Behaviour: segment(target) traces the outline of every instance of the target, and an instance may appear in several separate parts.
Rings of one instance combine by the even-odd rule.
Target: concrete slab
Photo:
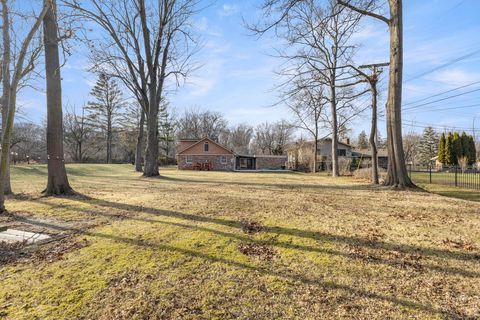
[[[8,229],[0,232],[0,242],[14,243],[17,242],[26,242],[30,244],[36,243],[43,240],[52,238],[48,235],[39,233],[35,233],[19,230],[12,229]]]

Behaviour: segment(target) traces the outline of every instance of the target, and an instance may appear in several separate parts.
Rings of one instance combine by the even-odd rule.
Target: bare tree
[[[295,82],[292,91],[288,92],[289,100],[286,101],[289,108],[295,117],[294,125],[298,128],[307,132],[310,133],[313,139],[313,165],[312,172],[316,172],[318,168],[317,164],[319,135],[321,130],[325,126],[322,116],[325,106],[328,102],[323,95],[323,88],[320,86],[311,87],[302,85],[302,82]]]
[[[19,123],[15,123],[12,134],[10,149],[15,152],[17,161],[24,161],[28,163],[33,160],[44,156],[46,144],[45,143],[45,131],[43,127],[34,123],[21,122]]]
[[[221,135],[227,131],[228,122],[220,112],[210,111],[202,111],[197,106],[184,111],[183,115],[177,120],[177,136],[181,139],[199,139],[204,137],[208,137],[213,140],[219,142]]]
[[[27,12],[22,7],[15,7],[14,1],[2,0],[2,45],[3,49],[2,56],[2,89],[3,93],[1,101],[2,109],[2,134],[7,131],[9,104],[14,106],[15,110],[12,116],[14,118],[17,111],[16,98],[19,91],[23,88],[30,85],[33,76],[35,76],[35,66],[40,56],[42,48],[40,36],[35,22],[38,21],[38,16],[34,13]],[[12,190],[10,180],[10,151],[8,150],[6,158],[6,172],[4,180],[4,194],[11,194]],[[42,11],[43,6],[38,10]],[[33,33],[31,31],[35,29]]]
[[[250,147],[253,136],[254,130],[250,125],[246,124],[239,124],[229,128],[225,133],[225,137],[221,138],[223,144],[227,146],[232,150],[238,153],[243,154],[250,154]]]
[[[369,84],[372,98],[372,102],[371,109],[372,107],[371,124],[371,130],[369,140],[370,145],[372,153],[372,184],[379,184],[378,166],[377,135],[377,95],[378,97],[377,86],[379,76],[382,70],[378,68],[388,66],[388,63],[380,63],[382,64],[363,65],[358,68],[351,66],[358,74],[359,76],[363,77],[364,81]],[[367,74],[360,69],[371,68],[371,74]]]
[[[63,132],[62,94],[60,68],[59,47],[59,37],[57,19],[56,0],[44,0],[44,5],[47,10],[43,20],[43,24],[45,55],[46,89],[47,103],[47,151],[48,177],[47,186],[43,193],[48,196],[55,195],[67,195],[75,193],[69,184],[64,159]]]
[[[421,135],[418,134],[412,131],[412,132],[407,133],[403,138],[403,146],[404,148],[406,161],[414,165],[416,164],[418,159],[419,153],[419,146],[421,138]]]
[[[253,147],[256,153],[260,154],[275,155],[281,155],[285,154],[286,150],[286,146],[290,143],[293,137],[294,127],[285,120],[283,120],[273,123],[264,122],[258,125],[255,129],[255,134],[253,142]]]
[[[290,83],[299,77],[309,80],[304,84],[308,87],[326,86],[328,93],[324,95],[330,106],[330,113],[327,119],[331,126],[332,148],[332,176],[339,176],[338,155],[337,151],[338,147],[340,120],[342,118],[347,121],[359,112],[353,112],[353,100],[358,96],[351,87],[357,82],[352,81],[354,77],[350,74],[348,66],[351,62],[354,47],[350,44],[350,40],[357,27],[360,17],[358,13],[346,10],[333,0],[327,1],[325,5],[320,5],[314,0],[270,0],[265,2],[264,10],[270,16],[270,12],[281,12],[280,17],[263,28],[256,26],[253,30],[258,33],[262,33],[269,28],[274,27],[279,35],[286,39],[288,49],[280,55],[289,61],[293,61],[293,65],[285,68],[281,71],[282,75],[291,76],[285,83]],[[299,48],[292,54],[290,48]],[[345,112],[341,116],[339,112]],[[283,34],[279,30],[284,30]],[[346,109],[351,109],[348,113]]]
[[[85,113],[86,106],[82,106],[81,114],[77,114],[76,110],[71,111],[67,111],[64,117],[64,137],[68,155],[69,153],[73,160],[81,163],[85,161],[89,155],[94,155],[98,153],[100,149],[96,145],[96,134],[94,128],[89,125],[87,117]]]
[[[90,46],[93,65],[93,69],[120,79],[142,107],[146,115],[147,141],[144,176],[159,176],[158,160],[159,150],[158,123],[159,109],[165,95],[165,89],[166,79],[172,76],[176,77],[177,83],[182,78],[186,77],[190,70],[189,61],[193,53],[191,44],[194,43],[190,27],[190,19],[197,9],[198,0],[166,0],[150,1],[140,0],[136,1],[124,0],[61,0],[69,7],[73,9],[76,15],[97,24],[103,32],[100,40],[90,39]]]
[[[3,42],[3,60],[2,68],[3,90],[3,110],[7,110],[6,117],[3,122],[2,145],[0,167],[0,212],[5,212],[5,203],[4,191],[7,184],[7,178],[9,181],[9,161],[10,145],[16,109],[16,97],[19,85],[22,78],[34,68],[33,59],[28,59],[28,54],[30,45],[40,26],[48,9],[44,4],[39,14],[35,18],[33,24],[29,27],[28,32],[25,37],[21,42],[20,49],[13,68],[13,77],[11,77],[11,53],[10,20],[9,11],[10,7],[7,0],[2,0],[2,14],[3,24],[2,28]]]
[[[388,17],[375,13],[372,5],[376,1],[367,1],[366,5],[358,4],[352,4],[353,1],[336,0],[347,8],[364,15],[369,16],[384,22],[388,25],[390,32],[390,66],[387,107],[387,122],[388,164],[388,175],[385,184],[391,186],[398,188],[413,187],[415,186],[408,175],[403,147],[402,136],[401,104],[402,100],[403,51],[403,23],[402,0],[388,0],[390,12],[390,16]]]

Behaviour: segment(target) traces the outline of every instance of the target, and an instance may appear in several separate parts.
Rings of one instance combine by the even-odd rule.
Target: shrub
[[[338,159],[339,171],[340,175],[350,175],[351,173],[351,165],[352,161],[350,159],[346,158],[340,158]]]
[[[356,170],[353,172],[353,176],[355,179],[366,180],[371,181],[372,173],[372,169],[371,167],[369,168],[363,168]],[[386,169],[380,168],[378,169],[379,179],[381,183],[385,180],[387,173]]]
[[[466,170],[468,166],[469,162],[469,160],[467,156],[463,156],[463,157],[458,158],[458,163],[461,169],[461,170],[463,174]]]

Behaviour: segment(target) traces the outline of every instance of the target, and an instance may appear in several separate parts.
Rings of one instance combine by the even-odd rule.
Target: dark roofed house
[[[352,156],[357,158],[358,159],[362,162],[362,166],[366,166],[371,165],[372,155],[372,151],[369,149],[356,149],[352,151]],[[382,148],[377,150],[378,165],[380,168],[387,169],[388,165],[388,151],[386,148]]]
[[[313,157],[314,141],[299,141],[289,147],[287,151],[288,155],[288,169],[307,171],[311,170],[312,161]],[[332,159],[332,138],[324,138],[318,140],[317,161],[318,170],[325,170],[330,166]],[[348,138],[344,141],[338,141],[337,154],[340,158],[351,158],[353,148],[349,143]]]
[[[179,151],[177,155],[178,168],[182,170],[212,170],[216,171],[267,170],[276,170],[285,169],[287,158],[286,156],[254,155],[240,155],[207,137],[200,139],[186,139],[180,140]]]

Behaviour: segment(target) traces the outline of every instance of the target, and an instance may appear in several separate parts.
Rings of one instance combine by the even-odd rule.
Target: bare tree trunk
[[[405,159],[402,140],[401,104],[402,94],[403,53],[403,29],[402,0],[389,0],[390,6],[390,13],[391,19],[389,24],[390,30],[390,63],[389,88],[387,110],[387,126],[389,158],[389,166],[387,179],[385,184],[391,186],[400,188],[411,187],[415,187],[408,176]]]
[[[109,164],[112,162],[112,120],[112,116],[110,112],[108,112],[107,127],[107,156],[106,163]]]
[[[156,98],[151,96],[150,101],[151,104],[149,109],[149,113],[146,120],[147,124],[147,146],[145,156],[144,176],[149,177],[159,176],[158,155],[159,150],[158,127],[158,107],[155,107]]]
[[[47,104],[47,148],[48,170],[48,181],[47,186],[44,192],[47,195],[52,195],[73,194],[73,191],[69,184],[65,167],[63,145],[63,126],[60,67],[59,58],[58,37],[58,33],[56,17],[56,4],[55,0],[44,0],[49,9],[44,18],[44,31],[45,61]]]
[[[141,114],[140,115],[139,130],[136,147],[135,162],[135,170],[138,172],[143,172],[142,161],[143,139],[144,141],[144,130],[145,114],[143,110],[143,109],[140,110]]]
[[[403,53],[403,23],[402,0],[389,0],[390,18],[385,17],[354,6],[347,1],[341,0],[336,0],[341,4],[364,15],[367,15],[384,22],[389,26],[390,34],[390,62],[389,83],[387,109],[387,141],[389,158],[388,161],[388,173],[385,185],[398,188],[415,187],[408,175],[403,147],[402,136],[401,106],[402,94]]]
[[[0,166],[0,190],[5,190],[5,186],[9,164],[7,159],[9,158],[11,135],[12,135],[15,110],[16,90],[10,90],[9,97],[8,110],[8,114],[6,120],[5,130],[3,134],[2,141],[1,161]],[[4,203],[5,201],[5,194],[2,192],[0,192],[0,212],[4,212],[6,211]]]
[[[372,100],[372,119],[370,136],[369,141],[371,146],[372,152],[372,184],[379,184],[378,169],[378,160],[376,139],[377,133],[377,95],[376,82],[374,83],[371,82]]]
[[[315,129],[315,135],[314,140],[315,138],[314,145],[314,149],[313,164],[313,168],[312,172],[315,173],[317,172],[317,168],[318,166],[317,162],[318,152],[318,124],[316,124]]]
[[[28,49],[32,39],[40,27],[42,21],[46,13],[46,8],[44,7],[23,41],[15,62],[14,73],[12,80],[10,81],[10,67],[10,30],[8,6],[7,0],[2,0],[3,35],[4,43],[8,52],[5,56],[1,71],[5,71],[3,81],[8,83],[8,91],[3,92],[4,98],[3,107],[7,110],[2,139],[2,145],[0,165],[0,212],[5,212],[5,194],[4,196],[5,185],[9,176],[9,158],[11,138],[16,110],[16,95],[19,83],[26,70],[24,70],[24,64]]]
[[[332,74],[330,80],[330,93],[331,95],[330,100],[331,106],[332,128],[332,177],[339,177],[338,156],[338,152],[337,154],[338,146],[338,130],[337,107],[336,87],[336,83],[337,53],[337,47],[335,46],[332,48],[333,52],[333,67],[331,71]]]
[[[332,146],[331,150],[332,172],[332,177],[339,177],[338,156],[338,152],[337,154],[338,146],[338,122],[337,118],[336,95],[336,91],[334,86],[330,87],[331,92],[330,103],[331,104],[332,130]]]
[[[2,72],[3,89],[2,104],[2,136],[6,131],[6,126],[8,114],[9,96],[8,96],[11,90],[10,61],[11,52],[10,43],[10,25],[8,7],[6,2],[2,1],[2,10],[3,26],[2,30],[3,38],[3,49]],[[8,151],[6,154],[6,165],[4,181],[4,194],[7,195],[12,194],[11,182],[10,175],[10,144],[8,147]]]

